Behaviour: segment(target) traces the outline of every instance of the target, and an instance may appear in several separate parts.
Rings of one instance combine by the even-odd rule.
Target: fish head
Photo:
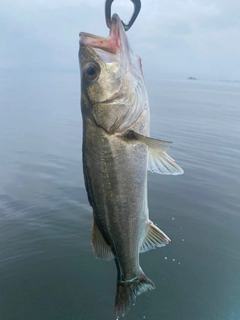
[[[109,37],[106,38],[86,33],[80,33],[80,45],[79,56],[81,75],[82,114],[90,119],[109,133],[121,132],[130,128],[132,124],[136,121],[144,109],[148,109],[148,101],[141,66],[141,59],[133,53],[129,45],[127,37],[121,21],[117,14],[113,14]]]

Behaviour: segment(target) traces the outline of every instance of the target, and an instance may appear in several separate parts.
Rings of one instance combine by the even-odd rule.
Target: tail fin
[[[151,290],[155,289],[155,286],[153,282],[148,278],[146,276],[143,272],[139,276],[130,280],[117,282],[117,290],[115,304],[115,311],[117,318],[121,316],[126,314],[126,313],[131,307],[131,306],[135,304],[136,298],[139,295],[149,290]]]

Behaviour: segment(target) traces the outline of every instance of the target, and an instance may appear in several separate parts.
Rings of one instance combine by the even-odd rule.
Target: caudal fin
[[[139,295],[149,290],[151,290],[155,289],[155,286],[153,282],[148,278],[146,276],[143,272],[139,276],[130,280],[117,282],[117,290],[115,304],[115,313],[117,317],[117,318],[121,316],[126,314],[127,312],[131,307],[131,306],[135,304],[136,298]]]

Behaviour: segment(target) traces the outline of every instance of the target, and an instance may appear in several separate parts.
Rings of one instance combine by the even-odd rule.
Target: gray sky
[[[130,43],[134,51],[142,57],[144,73],[162,78],[167,77],[184,77],[193,76],[204,79],[219,79],[240,80],[240,0],[142,0],[142,9],[134,25],[128,33]],[[104,9],[105,0],[2,0],[0,4],[0,69],[74,71],[78,72],[78,62],[77,58],[78,46],[78,33],[82,31],[104,36],[108,36],[108,30],[105,24]],[[128,0],[114,0],[113,12],[117,12],[123,20],[127,21],[132,12],[132,3]]]

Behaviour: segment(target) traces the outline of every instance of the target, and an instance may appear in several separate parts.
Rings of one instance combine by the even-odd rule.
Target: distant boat
[[[188,77],[188,80],[197,80],[197,78],[193,77]]]

